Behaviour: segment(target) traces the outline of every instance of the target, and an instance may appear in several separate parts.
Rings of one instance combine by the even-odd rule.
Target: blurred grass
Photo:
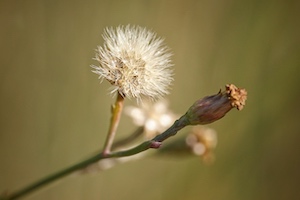
[[[211,125],[219,134],[216,163],[211,166],[205,166],[197,159],[147,159],[122,165],[102,173],[78,177],[69,177],[26,199],[186,199],[244,199],[299,199],[300,168],[299,129],[299,87],[300,63],[299,14],[300,4],[296,1],[237,1],[156,0],[152,1],[67,1],[0,1],[0,51],[1,74],[0,72],[1,110],[0,123],[0,191],[7,189],[18,189],[39,178],[78,161],[89,155],[102,146],[109,120],[109,107],[113,100],[107,93],[108,83],[99,84],[96,76],[90,72],[89,65],[93,63],[94,49],[103,42],[101,35],[105,26],[116,26],[122,24],[136,24],[155,30],[159,36],[164,37],[167,45],[173,50],[176,75],[172,93],[169,97],[173,110],[182,114],[196,99],[216,92],[227,83],[233,83],[248,90],[249,97],[245,109],[240,112],[234,111],[222,120]],[[125,134],[134,129],[128,118],[123,118],[119,135]]]

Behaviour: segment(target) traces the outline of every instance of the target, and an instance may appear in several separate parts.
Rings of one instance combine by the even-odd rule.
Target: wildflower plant
[[[134,26],[128,25],[115,28],[106,28],[103,35],[104,44],[96,49],[95,59],[99,65],[92,65],[92,71],[98,75],[101,81],[106,80],[112,85],[110,93],[116,96],[116,101],[112,107],[111,112],[111,118],[106,139],[101,151],[89,158],[46,177],[18,191],[0,196],[0,200],[9,199],[17,199],[25,195],[38,189],[43,186],[74,172],[85,172],[90,170],[92,165],[98,164],[102,169],[106,169],[116,164],[131,160],[131,158],[141,158],[140,153],[144,153],[151,148],[158,149],[158,152],[177,152],[173,149],[187,150],[191,152],[195,155],[199,155],[209,163],[214,159],[213,150],[216,146],[217,142],[217,137],[215,132],[210,129],[198,129],[185,138],[183,148],[177,148],[174,142],[161,148],[163,142],[170,137],[176,135],[178,131],[189,125],[201,125],[208,124],[220,119],[234,107],[241,111],[244,107],[247,96],[246,90],[239,88],[232,84],[227,84],[224,91],[220,91],[216,94],[204,97],[198,100],[189,108],[185,114],[178,118],[176,114],[169,110],[166,101],[157,101],[169,92],[170,86],[173,80],[173,73],[171,57],[172,54],[161,38],[157,37],[155,33],[139,26]],[[114,141],[124,104],[125,98],[135,99],[140,107],[131,107],[126,109],[128,114],[133,120],[138,127],[132,134],[118,141]],[[125,148],[127,144],[134,142],[136,138],[142,135],[145,135],[146,141],[127,148]]]
[[[113,94],[117,93],[117,99],[112,111],[111,125],[110,126],[107,139],[105,143],[103,153],[107,155],[110,151],[123,107],[123,101],[125,97],[134,98],[139,102],[144,98],[155,100],[168,93],[168,90],[173,79],[172,77],[173,73],[171,59],[170,60],[171,54],[168,47],[164,46],[161,38],[156,37],[156,34],[146,29],[139,26],[133,26],[127,25],[126,27],[120,26],[115,29],[107,27],[103,35],[104,45],[97,47],[95,59],[99,62],[99,66],[92,65],[93,71],[94,73],[98,74],[101,80],[105,79],[113,85],[111,92]]]

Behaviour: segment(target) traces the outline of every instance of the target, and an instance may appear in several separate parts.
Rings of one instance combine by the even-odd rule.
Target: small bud
[[[161,147],[160,146],[162,145],[162,142],[155,141],[151,141],[150,145],[150,149],[151,148],[157,149]]]
[[[232,84],[225,85],[226,90],[215,95],[205,97],[201,99],[196,101],[189,109],[186,114],[186,116],[190,123],[190,125],[207,124],[211,123],[224,117],[226,113],[235,107],[239,110],[241,110],[245,104],[247,97],[247,92],[245,89],[241,89]]]

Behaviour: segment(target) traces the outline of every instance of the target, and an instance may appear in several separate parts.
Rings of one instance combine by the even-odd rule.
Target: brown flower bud
[[[245,102],[247,99],[247,91],[244,89],[237,88],[235,85],[231,84],[228,84],[224,87],[226,87],[226,92],[231,102],[232,107],[236,107],[238,110],[242,110],[245,104]]]
[[[241,110],[245,104],[247,97],[247,93],[245,89],[241,89],[232,84],[225,85],[226,90],[222,92],[220,91],[215,95],[208,96],[196,101],[189,109],[186,114],[186,116],[190,123],[190,125],[207,124],[211,123],[224,117],[226,113],[235,107],[239,110]]]

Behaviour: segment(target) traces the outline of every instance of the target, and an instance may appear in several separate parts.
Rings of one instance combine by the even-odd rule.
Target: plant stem
[[[187,118],[186,114],[182,116],[177,120],[175,121],[173,125],[161,134],[158,135],[151,140],[158,142],[162,142],[168,138],[172,136],[176,135],[177,132],[186,126],[191,124]]]
[[[76,164],[51,175],[44,178],[16,192],[11,194],[6,197],[4,197],[3,200],[10,200],[17,199],[26,195],[41,187],[50,183],[67,175],[75,171],[83,168],[89,165],[90,164],[95,162],[103,158],[103,156],[102,154],[98,154],[98,155],[92,157]],[[2,198],[0,198],[1,200],[2,200]]]
[[[130,135],[118,141],[117,141],[114,143],[113,144],[111,148],[113,149],[111,150],[115,150],[115,149],[123,146],[129,144],[127,143],[131,143],[136,139],[143,134],[144,130],[144,126],[141,126],[139,127]]]
[[[112,158],[124,157],[134,155],[144,151],[155,146],[154,143],[163,141],[171,136],[175,135],[179,130],[183,128],[187,125],[189,125],[186,119],[185,115],[179,119],[175,121],[173,125],[164,132],[151,140],[146,141],[135,147],[124,151],[115,152],[106,154],[101,153],[93,156],[87,159],[69,167],[62,170],[46,177],[22,189],[11,194],[7,195],[0,196],[0,200],[12,200],[20,198],[40,188],[68,175],[91,164],[103,159]]]
[[[124,104],[124,97],[119,93],[118,92],[116,101],[112,108],[112,113],[109,130],[107,136],[102,153],[102,154],[106,155],[110,153],[111,149],[114,139],[119,123]]]

